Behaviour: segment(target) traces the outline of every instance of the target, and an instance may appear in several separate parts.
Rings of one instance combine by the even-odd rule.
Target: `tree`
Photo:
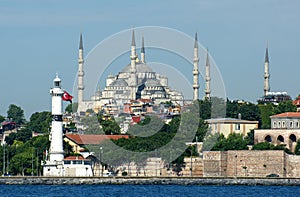
[[[238,101],[231,101],[227,100],[226,111],[226,117],[234,118],[238,118],[238,115],[241,114],[242,119],[247,120],[254,121],[252,120],[261,121],[261,113],[257,105],[254,104],[249,102],[238,103]]]
[[[275,113],[275,107],[272,103],[269,103],[265,104],[259,104],[258,106],[260,111],[261,117],[261,121],[260,128],[263,129],[270,129],[271,127],[271,121],[270,116],[274,115]]]
[[[215,97],[211,97],[211,118],[216,118],[225,117],[226,113],[226,101],[222,98]]]
[[[295,148],[295,153],[296,155],[300,155],[300,140],[298,140]]]
[[[203,99],[205,100],[199,100],[199,112],[200,116],[203,120],[210,119],[211,117],[211,106],[212,108],[211,102],[207,99]]]
[[[103,119],[101,115],[99,115],[98,118],[98,120],[100,124],[101,125],[103,130],[106,135],[111,135],[120,134],[120,128],[118,124],[113,117],[110,117],[110,119]]]
[[[0,115],[0,123],[4,121],[5,119],[5,117]]]
[[[12,121],[13,121],[20,125],[25,123],[24,111],[21,109],[22,108],[13,104],[12,103],[9,107],[8,111],[7,112],[7,118],[12,119]]]
[[[89,116],[81,118],[81,122],[84,126],[85,128],[86,126],[85,133],[86,134],[103,134],[103,132],[101,128],[100,129],[100,124],[99,124],[97,116]]]
[[[263,142],[255,144],[252,148],[252,150],[283,150],[287,153],[289,154],[293,154],[289,149],[284,146],[287,146],[283,144],[277,145],[272,144],[268,142]]]
[[[275,114],[278,114],[288,112],[296,112],[297,108],[296,105],[293,104],[292,101],[283,101],[282,103],[281,101],[275,109]]]
[[[16,139],[17,140],[23,142],[25,142],[29,140],[30,138],[31,140],[32,134],[31,130],[30,130],[27,128],[23,128],[19,130],[18,129],[17,133],[12,133],[8,136],[5,139],[6,143],[10,145],[12,145]]]
[[[215,144],[212,149],[212,151],[219,151],[236,150],[248,150],[247,144],[248,146],[249,142],[248,140],[244,138],[242,134],[232,133],[230,134],[229,134],[227,138],[222,134],[219,135]]]
[[[51,112],[43,111],[45,112],[36,112],[31,115],[30,120],[27,124],[27,128],[32,131],[34,131],[40,133],[47,133],[50,127],[51,119]]]
[[[78,103],[72,103],[70,104],[65,108],[65,112],[70,113],[78,112],[77,111],[78,107]]]

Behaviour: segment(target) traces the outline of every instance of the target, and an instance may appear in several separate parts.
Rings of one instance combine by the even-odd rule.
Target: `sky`
[[[72,92],[77,71],[78,45],[80,32],[83,32],[85,56],[102,41],[117,33],[134,27],[149,26],[157,26],[170,28],[184,33],[192,38],[197,30],[199,43],[209,49],[210,54],[219,70],[223,80],[227,97],[232,100],[240,99],[256,103],[257,99],[263,95],[263,78],[265,49],[268,43],[270,62],[270,81],[271,91],[286,91],[293,99],[300,93],[297,83],[300,67],[298,60],[300,49],[300,0],[253,0],[249,1],[231,0],[188,0],[184,1],[168,0],[139,1],[135,0],[122,1],[96,0],[83,1],[75,0],[25,0],[0,0],[0,51],[1,67],[0,78],[1,82],[0,107],[0,115],[5,116],[10,104],[19,105],[24,111],[27,120],[33,112],[51,111],[51,98],[49,92],[56,72],[61,77],[64,89]],[[122,63],[125,67],[129,63],[129,59]],[[200,91],[203,91],[204,84],[200,84]],[[101,57],[98,64],[101,66]]]

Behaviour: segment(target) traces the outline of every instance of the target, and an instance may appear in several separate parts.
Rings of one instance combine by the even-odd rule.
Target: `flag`
[[[68,102],[72,103],[72,100],[73,96],[72,96],[66,91],[65,90],[62,98],[64,101],[70,101]]]

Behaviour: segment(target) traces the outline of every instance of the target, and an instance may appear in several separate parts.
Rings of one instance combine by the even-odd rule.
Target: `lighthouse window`
[[[53,83],[56,85],[54,86],[59,87],[60,83],[57,81]]]

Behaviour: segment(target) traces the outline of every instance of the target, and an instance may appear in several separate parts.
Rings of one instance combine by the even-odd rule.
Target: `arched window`
[[[281,135],[280,134],[277,138],[277,143],[279,144],[284,142],[284,137]]]
[[[271,141],[272,143],[272,137],[269,135],[268,134],[265,138],[265,141],[270,143]]]
[[[292,142],[296,142],[297,140],[296,136],[293,134],[292,133],[289,137],[290,141]]]

